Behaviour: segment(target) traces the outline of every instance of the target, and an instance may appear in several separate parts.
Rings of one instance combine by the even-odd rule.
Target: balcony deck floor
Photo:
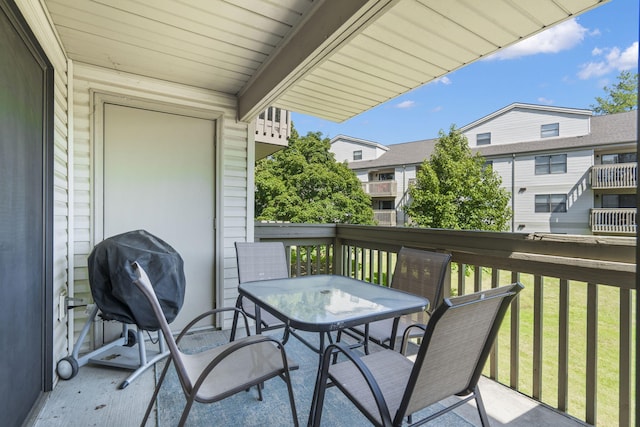
[[[26,424],[38,427],[101,426],[113,426],[126,427],[139,425],[155,385],[155,375],[154,368],[150,368],[123,390],[118,389],[119,384],[129,375],[130,371],[88,364],[80,368],[78,375],[71,380],[59,382],[40,407],[39,413]],[[492,426],[558,426],[575,427],[586,425],[576,420],[542,405],[527,397],[487,378],[481,378],[480,389]],[[467,403],[454,411],[461,419],[460,425],[468,425],[464,421],[474,425],[481,425],[474,403]],[[147,426],[156,425],[157,414],[154,407],[154,412]],[[265,411],[269,411],[268,400],[261,403]],[[299,414],[299,420],[306,420],[307,414]],[[438,418],[429,425],[439,425]],[[449,398],[449,403],[453,402],[455,398]]]

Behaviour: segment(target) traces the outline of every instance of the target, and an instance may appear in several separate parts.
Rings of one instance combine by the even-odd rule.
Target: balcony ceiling
[[[44,0],[67,55],[74,61],[231,94],[238,97],[240,119],[248,121],[270,105],[339,122],[347,119],[549,27],[599,5],[605,0],[381,0]]]

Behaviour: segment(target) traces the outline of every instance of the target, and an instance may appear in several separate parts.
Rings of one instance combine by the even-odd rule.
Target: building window
[[[552,212],[556,213],[561,212],[567,212],[567,196],[564,194],[548,194],[544,195],[535,195],[535,213],[548,213]]]
[[[394,173],[392,172],[388,172],[386,173],[379,173],[378,175],[378,179],[379,181],[383,181],[394,180]]]
[[[378,206],[380,210],[391,210],[395,209],[394,202],[393,200],[382,200],[384,201],[380,201]]]
[[[633,163],[637,162],[637,153],[620,153],[618,154],[603,154],[601,160],[601,164],[610,164],[629,163]]]
[[[567,154],[557,154],[559,155],[535,156],[535,175],[552,174],[558,174],[567,172]]]
[[[362,150],[355,150],[357,151],[353,151],[353,159],[354,161],[358,160],[362,160]]]
[[[636,208],[636,194],[602,194],[602,208]]]
[[[491,134],[492,133],[488,132],[487,133],[483,133],[477,134],[476,144],[479,145],[487,145],[491,144]]]
[[[559,136],[559,123],[552,123],[550,124],[545,124],[541,125],[541,138],[543,138]]]

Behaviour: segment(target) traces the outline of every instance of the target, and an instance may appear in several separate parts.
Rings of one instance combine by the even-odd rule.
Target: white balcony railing
[[[378,225],[383,226],[396,226],[396,210],[392,210],[386,209],[388,210],[374,210],[374,219]]]
[[[637,208],[597,208],[591,210],[590,218],[591,230],[594,233],[618,234],[625,235],[635,235],[637,228]]]
[[[363,190],[372,197],[396,197],[397,191],[397,182],[394,180],[386,180],[384,181],[373,181],[363,182]]]
[[[256,118],[255,127],[256,159],[260,159],[269,155],[288,146],[288,139],[290,135],[291,128],[290,123],[290,112],[278,108],[270,107],[262,113]]]
[[[622,189],[637,188],[637,163],[621,163],[619,164],[593,165],[592,169],[592,189]]]

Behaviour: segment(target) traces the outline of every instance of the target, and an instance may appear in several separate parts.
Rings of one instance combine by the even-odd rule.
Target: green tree
[[[479,154],[472,155],[466,137],[452,126],[448,134],[441,130],[432,157],[424,161],[417,173],[415,184],[409,188],[410,201],[405,209],[413,222],[420,226],[433,228],[504,231],[508,229],[508,223],[511,218],[511,210],[508,206],[511,194],[501,186],[502,179],[485,161]]]
[[[606,97],[596,97],[597,105],[591,105],[592,110],[598,115],[618,113],[637,109],[638,79],[638,73],[632,73],[628,71],[623,71],[617,76],[618,82],[610,88],[606,86],[603,88],[607,95]]]
[[[331,223],[374,224],[370,197],[363,191],[361,183],[355,174],[344,164],[336,162],[334,154],[330,152],[330,140],[322,137],[320,132],[310,132],[301,138],[293,126],[288,147],[267,158],[258,161],[255,170],[255,217],[259,220],[269,220],[288,221],[296,223]]]

